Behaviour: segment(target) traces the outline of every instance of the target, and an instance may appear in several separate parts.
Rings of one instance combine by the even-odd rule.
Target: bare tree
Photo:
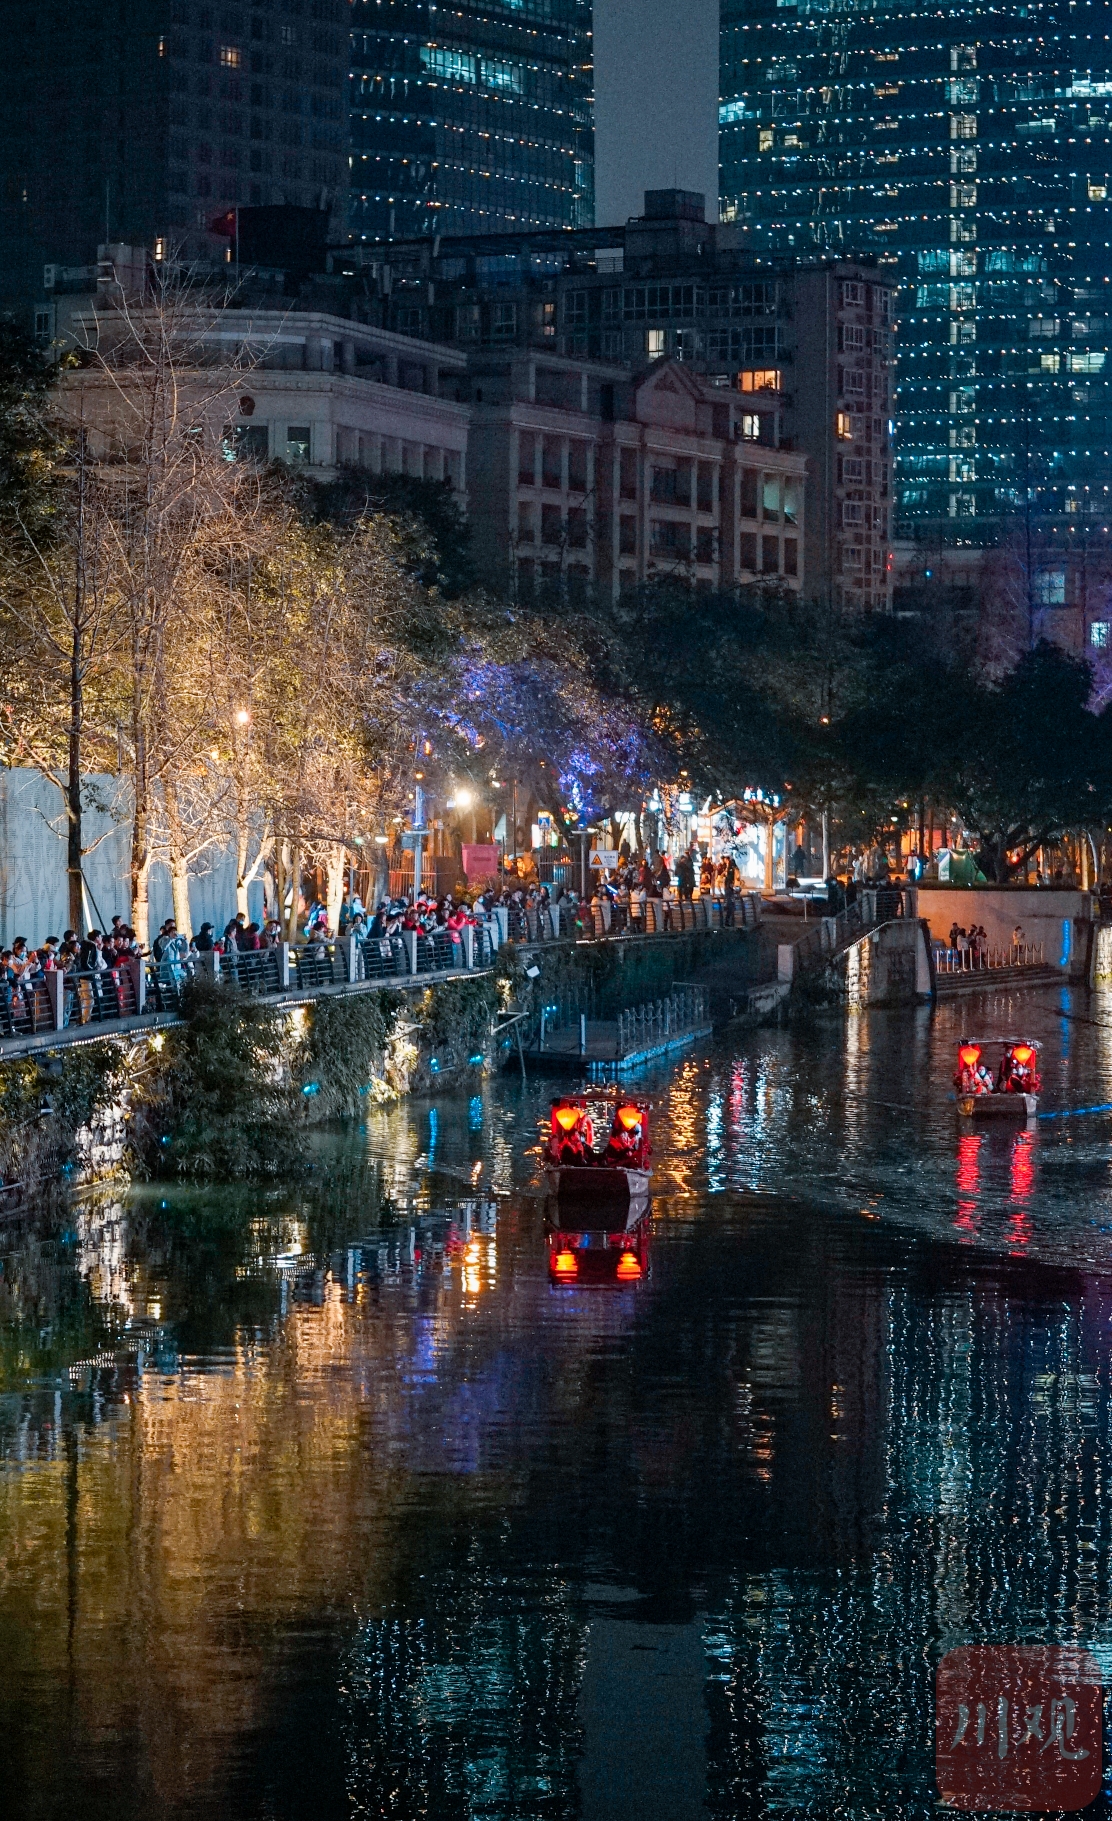
[[[0,610],[8,620],[7,641],[20,660],[10,670],[6,728],[9,759],[27,758],[60,792],[67,849],[68,919],[74,930],[85,925],[83,859],[104,837],[85,845],[83,779],[91,758],[105,760],[114,743],[111,731],[118,707],[118,659],[123,638],[119,566],[107,523],[102,479],[90,456],[87,426],[78,421],[56,490],[56,510],[47,535],[19,520],[17,537],[6,543],[0,581]]]
[[[183,840],[176,793],[178,775],[200,752],[210,714],[191,659],[194,643],[213,619],[213,601],[227,590],[231,553],[245,552],[259,530],[261,489],[253,469],[226,459],[222,438],[242,371],[238,365],[209,366],[206,339],[215,311],[189,283],[152,272],[145,294],[137,301],[117,290],[110,307],[87,324],[86,364],[65,388],[67,406],[98,443],[102,512],[99,532],[111,566],[123,631],[132,794],[131,920],[142,942],[149,938],[149,872],[156,853],[160,813],[166,816],[177,909],[187,914]]]

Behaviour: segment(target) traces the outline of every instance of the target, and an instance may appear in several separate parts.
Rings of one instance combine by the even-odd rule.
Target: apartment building
[[[566,358],[620,364],[636,375],[664,357],[673,360],[718,392],[735,395],[738,435],[761,449],[793,451],[807,456],[807,587],[838,605],[865,611],[891,608],[890,548],[892,491],[891,406],[893,332],[892,280],[876,266],[835,259],[802,263],[788,257],[758,256],[739,244],[736,226],[707,223],[702,196],[668,191],[647,193],[645,215],[616,229],[446,237],[394,243],[381,250],[382,317],[394,328],[478,352],[541,348]]]
[[[710,386],[675,359],[662,359],[635,377],[623,366],[522,353],[473,355],[470,362],[471,435],[469,461],[471,515],[480,567],[524,596],[538,586],[557,587],[572,600],[594,588],[613,595],[650,579],[674,575],[711,591],[760,582],[798,592],[804,588],[805,457],[790,449],[753,445],[738,434],[745,411],[740,397]]]

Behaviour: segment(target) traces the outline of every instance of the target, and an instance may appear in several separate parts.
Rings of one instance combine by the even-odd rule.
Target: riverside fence
[[[1023,942],[975,949],[953,949],[940,944],[934,944],[934,960],[937,974],[949,976],[1020,967],[1045,967],[1044,945]]]
[[[706,903],[702,919],[678,914],[666,925],[643,931],[632,925],[604,930],[584,929],[577,918],[546,915],[523,907],[496,907],[484,924],[464,926],[455,937],[448,931],[402,931],[387,939],[346,939],[279,945],[265,950],[199,954],[172,961],[133,958],[100,971],[50,971],[31,984],[16,983],[0,990],[0,1056],[49,1047],[50,1038],[71,1042],[180,1014],[182,990],[198,973],[224,981],[248,997],[284,998],[394,984],[400,988],[437,982],[490,968],[499,947],[512,941],[530,948],[551,941],[567,945],[643,937],[679,937],[693,930],[756,927],[759,911],[744,911],[739,898],[736,920],[711,915]]]

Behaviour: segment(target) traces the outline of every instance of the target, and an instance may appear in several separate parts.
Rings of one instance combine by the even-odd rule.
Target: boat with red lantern
[[[596,1100],[581,1096],[564,1096],[552,1102],[550,1132],[543,1165],[547,1188],[561,1200],[624,1206],[647,1203],[650,1179],[649,1106],[645,1101],[620,1096],[613,1100]],[[600,1149],[599,1136],[604,1125],[609,1129]]]
[[[984,1040],[963,1039],[958,1051],[958,1064],[954,1077],[959,1114],[975,1119],[1029,1119],[1036,1115],[1041,1080],[1038,1070],[1038,1044],[1031,1039],[1004,1037]],[[995,1053],[1000,1059],[994,1073],[990,1062]]]

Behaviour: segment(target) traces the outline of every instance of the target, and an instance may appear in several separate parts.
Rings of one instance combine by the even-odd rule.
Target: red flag
[[[212,219],[208,225],[208,232],[230,239],[234,239],[236,234],[236,226],[237,212],[234,208],[229,210],[224,214]]]

